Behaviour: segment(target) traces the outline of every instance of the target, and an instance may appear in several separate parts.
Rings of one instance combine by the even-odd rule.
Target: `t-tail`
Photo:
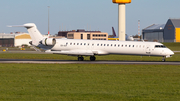
[[[27,24],[15,26],[8,26],[11,27],[23,27],[27,28],[28,31],[31,37],[32,41],[33,42],[30,42],[31,45],[36,46],[45,50],[49,50],[51,48],[56,44],[56,40],[53,38],[43,37],[41,33],[39,31],[34,23],[27,23]]]
[[[37,46],[39,45],[41,41],[44,37],[42,35],[39,31],[34,23],[27,23],[27,24],[15,26],[8,26],[11,27],[23,27],[27,28],[28,31],[32,39],[32,45]]]

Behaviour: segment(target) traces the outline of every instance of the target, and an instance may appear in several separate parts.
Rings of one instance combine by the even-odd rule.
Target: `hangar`
[[[180,42],[180,19],[168,19],[167,23],[165,24],[154,24],[142,30],[143,39],[147,41],[151,41],[166,42]]]
[[[26,45],[30,46],[29,42],[32,41],[32,40],[29,34],[25,33],[21,33],[23,34],[19,34],[15,35],[15,42],[14,46],[19,46]]]
[[[180,42],[180,19],[169,19],[166,24],[166,25],[164,29],[164,42]]]
[[[25,33],[21,33],[17,32],[19,33],[13,33],[9,34],[1,33],[0,36],[0,47],[14,47],[19,46],[26,45],[30,46],[29,42],[32,41],[32,40],[29,34]]]
[[[143,39],[149,41],[154,41],[163,42],[163,38],[164,28],[165,24],[154,24],[150,26],[144,29],[143,28],[142,34],[143,32]]]

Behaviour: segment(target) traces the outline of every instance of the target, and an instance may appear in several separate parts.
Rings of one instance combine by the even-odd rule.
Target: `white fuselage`
[[[95,55],[99,55],[116,54],[133,55],[140,55],[157,56],[164,56],[169,57],[174,54],[171,50],[163,46],[163,44],[155,42],[148,42],[124,41],[115,41],[97,40],[83,40],[65,39],[56,39],[56,45],[50,50],[53,51],[64,51],[81,52],[91,52]],[[160,47],[155,47],[155,46],[159,46]],[[93,55],[91,54],[86,54],[89,55]],[[66,53],[67,52],[63,53],[66,54]],[[85,55],[84,53],[83,55]],[[161,47],[162,46],[164,47]]]

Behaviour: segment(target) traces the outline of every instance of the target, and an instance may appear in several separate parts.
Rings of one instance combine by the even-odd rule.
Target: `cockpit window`
[[[162,45],[155,45],[155,48],[166,48],[166,46]]]

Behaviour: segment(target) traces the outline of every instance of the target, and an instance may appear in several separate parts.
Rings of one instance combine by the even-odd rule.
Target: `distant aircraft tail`
[[[28,31],[32,39],[32,45],[38,46],[40,43],[40,42],[43,38],[42,34],[41,34],[34,23],[28,23],[23,25],[17,26],[8,26],[11,27],[23,27],[27,28]]]
[[[116,36],[116,33],[114,29],[114,27],[112,27],[113,38],[117,37]]]

